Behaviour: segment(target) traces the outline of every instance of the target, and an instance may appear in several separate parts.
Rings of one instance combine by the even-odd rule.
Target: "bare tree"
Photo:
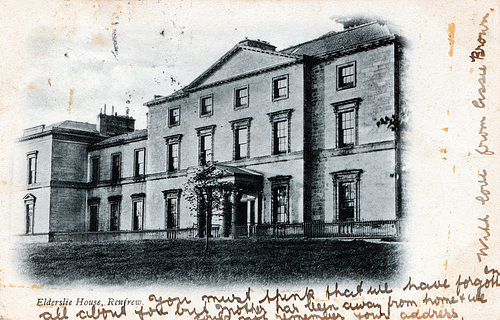
[[[232,190],[234,186],[232,182],[223,181],[224,172],[216,167],[214,163],[209,163],[201,167],[197,168],[196,172],[190,176],[184,186],[184,197],[190,203],[189,208],[192,212],[196,212],[198,223],[198,237],[206,236],[206,242],[205,251],[208,251],[209,239],[211,235],[212,220],[214,213],[222,208],[225,195]]]

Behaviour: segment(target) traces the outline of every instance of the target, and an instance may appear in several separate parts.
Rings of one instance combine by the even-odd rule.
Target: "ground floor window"
[[[120,204],[116,202],[114,202],[110,204],[110,231],[118,231],[119,229],[119,224],[120,208]]]
[[[143,193],[137,193],[139,194],[134,194],[130,197],[132,197],[132,230],[144,230],[144,206],[145,194]]]
[[[290,184],[290,180],[291,176],[279,176],[270,178],[272,195],[271,202],[271,224],[277,224],[290,223],[289,196]]]
[[[99,205],[100,199],[96,197],[93,197],[88,199],[88,210],[89,215],[88,216],[88,228],[87,226],[88,231],[93,232],[94,232],[98,231],[99,211]]]
[[[94,205],[90,205],[89,209],[90,213],[89,230],[90,232],[98,231],[98,205],[96,204]]]
[[[119,231],[120,221],[121,197],[120,195],[117,196],[111,196],[108,198],[109,202],[110,218],[110,225],[109,230],[112,231]]]
[[[33,226],[34,206],[31,204],[26,204],[26,234],[34,233],[33,232]]]
[[[137,201],[133,201],[133,230],[143,230],[143,203],[142,199]]]
[[[335,216],[337,221],[356,221],[360,219],[359,215],[360,215],[359,201],[360,195],[360,178],[362,170],[347,170],[332,173],[333,178],[334,190]]]
[[[172,189],[163,191],[165,200],[165,228],[170,229],[179,228],[179,209],[181,189]]]
[[[35,206],[36,198],[35,196],[31,194],[27,194],[23,199],[24,200],[25,208],[25,232],[26,234],[30,234],[34,233],[34,218]]]

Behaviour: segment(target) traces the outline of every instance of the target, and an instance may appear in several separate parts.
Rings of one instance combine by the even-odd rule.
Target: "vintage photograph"
[[[198,320],[293,319],[469,319],[495,319],[500,286],[498,191],[496,153],[500,148],[498,137],[498,62],[500,9],[497,2],[480,3],[472,1],[456,6],[395,1],[183,1],[107,1],[63,0],[48,4],[41,2],[0,5],[9,15],[1,24],[6,50],[0,56],[1,67],[2,167],[0,274],[0,319],[194,319]]]
[[[155,95],[142,103],[148,108],[146,129],[136,128],[136,119],[129,114],[130,106],[124,102],[120,108],[103,104],[94,123],[69,120],[26,128],[18,141],[26,170],[23,204],[24,224],[20,241],[40,244],[26,246],[25,265],[37,281],[77,280],[102,281],[277,281],[302,279],[321,280],[327,277],[362,277],[389,278],[395,274],[403,257],[402,226],[404,219],[401,181],[403,102],[401,92],[401,69],[405,42],[388,23],[364,17],[334,18],[340,29],[286,48],[278,48],[266,40],[245,38],[237,43],[188,84],[170,94]]]

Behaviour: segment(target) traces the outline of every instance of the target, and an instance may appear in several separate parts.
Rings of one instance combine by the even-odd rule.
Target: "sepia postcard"
[[[55,1],[5,1],[1,3],[0,104],[1,137],[0,256],[0,319],[139,319],[255,320],[261,319],[500,319],[500,185],[499,181],[500,123],[500,1],[433,2],[316,0],[130,1],[59,0]]]

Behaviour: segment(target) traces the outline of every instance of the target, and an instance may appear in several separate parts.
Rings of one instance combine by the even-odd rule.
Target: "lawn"
[[[208,253],[203,252],[205,243],[201,240],[152,240],[96,243],[57,243],[25,245],[21,253],[21,261],[23,272],[37,283],[44,284],[60,284],[75,281],[86,281],[103,284],[144,284],[162,282],[190,284],[257,283],[265,284],[304,281],[315,282],[324,280],[361,279],[371,279],[381,281],[386,281],[398,275],[404,255],[402,243],[371,242],[355,240],[345,241],[326,239],[288,239],[286,240],[212,240]]]

